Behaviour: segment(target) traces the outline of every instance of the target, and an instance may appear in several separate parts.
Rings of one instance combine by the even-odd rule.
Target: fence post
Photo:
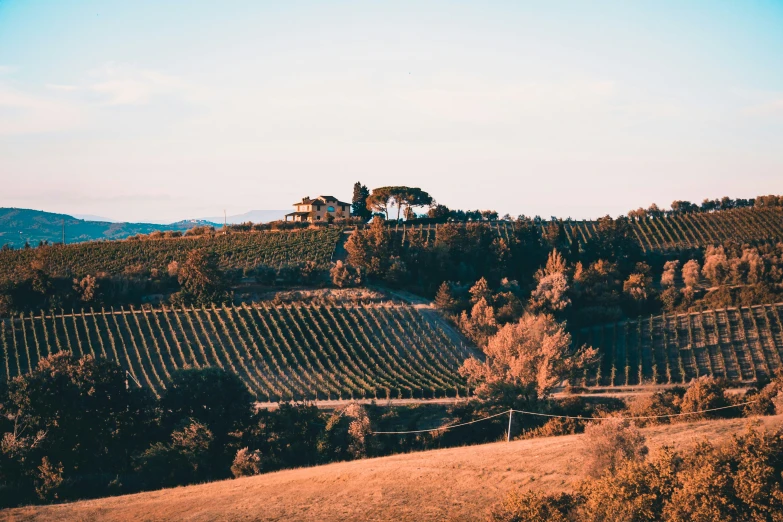
[[[510,442],[510,434],[512,418],[513,413],[513,409],[510,409],[509,412],[509,420],[507,436],[507,442]]]

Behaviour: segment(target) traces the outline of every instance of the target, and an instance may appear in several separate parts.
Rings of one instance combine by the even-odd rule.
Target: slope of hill
[[[59,350],[68,350],[79,356],[90,354],[107,357],[120,363],[138,383],[158,393],[164,389],[170,372],[187,365],[198,367],[216,366],[236,373],[259,400],[379,398],[425,398],[466,396],[466,384],[456,371],[468,354],[468,349],[453,342],[440,327],[424,318],[414,306],[393,304],[353,305],[321,305],[293,304],[277,306],[257,304],[206,309],[115,310],[51,315],[28,316],[0,322],[0,350],[5,368],[0,367],[0,381],[28,372],[37,365],[37,360]]]
[[[470,520],[483,519],[493,504],[502,499],[509,490],[520,488],[551,492],[571,490],[584,476],[584,435],[571,435],[437,450],[283,471],[259,476],[125,496],[50,506],[19,508],[0,513],[9,520],[21,521],[44,520],[225,520]],[[652,452],[663,445],[686,448],[705,438],[718,445],[748,426],[748,418],[656,426],[642,430]],[[757,421],[768,430],[783,425],[783,416],[760,417]]]
[[[217,254],[222,268],[255,268],[261,264],[277,267],[283,265],[309,261],[324,264],[329,262],[343,231],[338,228],[312,230],[299,230],[292,232],[247,232],[189,237],[135,241],[98,241],[46,247],[43,252],[37,249],[0,250],[0,281],[13,278],[25,270],[38,255],[45,254],[50,275],[75,276],[93,275],[103,272],[111,275],[124,273],[129,270],[149,271],[153,269],[164,271],[171,261],[183,262],[191,250],[205,248]]]
[[[27,242],[33,247],[41,241],[56,243],[62,242],[64,228],[66,244],[103,239],[123,239],[136,234],[147,234],[154,231],[185,231],[196,226],[215,224],[201,220],[187,220],[165,225],[158,224],[90,221],[67,215],[27,209],[7,208],[0,208],[0,246],[7,244],[16,248],[21,247]]]
[[[619,385],[649,383],[683,383],[701,375],[711,375],[739,382],[746,382],[772,377],[779,368],[783,367],[783,303],[646,317],[583,329],[574,335],[575,345],[587,344],[598,348],[602,356],[602,362],[598,371],[585,376],[583,381],[573,383],[581,385]]]
[[[741,208],[721,211],[666,215],[656,218],[635,218],[631,220],[631,231],[644,252],[688,248],[698,248],[730,241],[746,242],[775,241],[783,240],[783,208]],[[581,221],[565,220],[563,224],[563,232],[568,243],[577,242],[584,245],[599,232],[598,221]],[[425,241],[434,241],[436,233],[441,224],[390,224],[404,241],[406,231],[416,230],[423,234]],[[513,223],[500,221],[487,223],[502,237],[508,238],[513,230]],[[543,221],[538,225],[542,230],[551,222]]]

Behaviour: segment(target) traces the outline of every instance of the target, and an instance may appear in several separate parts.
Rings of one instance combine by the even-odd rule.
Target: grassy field
[[[491,506],[514,487],[552,492],[570,490],[583,476],[583,435],[572,435],[423,452],[284,471],[253,477],[132,495],[44,507],[29,507],[0,512],[0,518],[17,521],[50,520],[193,520],[200,521],[223,520],[474,520],[483,518]],[[652,453],[663,444],[685,448],[704,438],[719,443],[744,430],[749,423],[759,423],[770,430],[783,424],[783,416],[759,418],[693,422],[647,428],[643,430]]]

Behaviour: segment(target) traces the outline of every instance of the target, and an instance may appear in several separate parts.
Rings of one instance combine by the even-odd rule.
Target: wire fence
[[[460,427],[485,421],[505,415],[509,415],[509,427],[507,440],[510,440],[510,429],[513,413],[550,418],[557,418],[570,419],[584,421],[603,421],[611,419],[632,420],[646,420],[677,417],[692,415],[697,415],[746,406],[752,404],[759,402],[759,400],[754,400],[741,403],[691,412],[684,412],[673,414],[669,414],[642,416],[615,416],[595,417],[575,416],[541,413],[522,410],[511,409],[479,419],[454,425],[446,425],[436,428],[419,430],[399,431],[373,431],[372,434],[377,435],[397,435],[414,434],[449,430]]]

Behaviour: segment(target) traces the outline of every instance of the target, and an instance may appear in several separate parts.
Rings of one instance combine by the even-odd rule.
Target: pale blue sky
[[[420,186],[453,208],[492,208],[504,213],[583,218],[618,213],[654,202],[666,207],[673,200],[783,192],[783,1],[703,2],[434,2],[86,1],[0,0],[0,204],[131,220],[167,220],[286,207],[304,195],[328,194],[349,199],[354,180],[373,186],[400,184]]]

